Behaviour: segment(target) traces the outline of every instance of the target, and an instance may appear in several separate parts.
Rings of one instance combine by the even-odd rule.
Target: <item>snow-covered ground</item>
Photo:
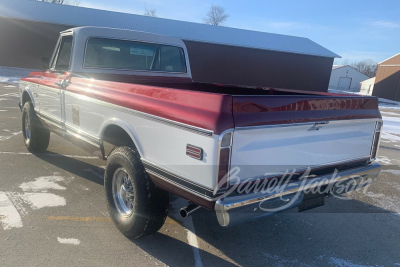
[[[399,109],[400,109],[400,102],[396,101],[394,101],[382,98],[379,98],[379,107],[382,108]]]
[[[359,92],[353,92],[341,90],[329,89],[328,90],[329,93],[344,94],[353,94],[362,95],[366,95]]]
[[[382,98],[379,98],[379,107],[382,108],[400,109],[400,102],[386,99]],[[339,91],[341,90],[328,89],[329,94],[330,93],[345,94],[355,95],[353,94],[360,95],[365,95],[359,92]]]
[[[30,72],[35,71],[31,69],[18,68],[8,67],[4,67],[0,66],[0,82],[15,82],[17,83],[23,77],[28,76]]]
[[[383,121],[383,130],[382,135],[381,137],[383,142],[397,143],[396,146],[400,146],[400,134],[400,116],[398,113],[383,111],[381,110],[382,117]]]

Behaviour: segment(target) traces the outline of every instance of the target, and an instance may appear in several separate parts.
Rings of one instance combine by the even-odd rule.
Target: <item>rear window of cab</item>
[[[102,38],[90,38],[87,43],[84,65],[85,68],[100,68],[111,69],[130,70],[151,71],[174,72],[185,73],[187,72],[184,53],[183,49],[179,47],[167,45],[141,42]]]

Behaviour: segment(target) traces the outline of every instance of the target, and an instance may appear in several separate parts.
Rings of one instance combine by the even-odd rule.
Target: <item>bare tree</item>
[[[207,17],[203,19],[204,23],[211,25],[218,26],[225,22],[226,20],[229,16],[226,12],[225,8],[218,5],[212,5],[206,16]]]
[[[145,16],[156,17],[157,17],[156,13],[156,9],[147,9],[146,7],[144,14]]]
[[[376,75],[378,64],[378,63],[371,59],[366,59],[368,60],[363,60],[358,62],[354,62],[349,65],[351,66],[359,71],[364,74],[370,77],[375,77]]]
[[[33,0],[35,1],[46,2],[55,4],[68,5],[79,6],[81,5],[81,1],[79,0]]]

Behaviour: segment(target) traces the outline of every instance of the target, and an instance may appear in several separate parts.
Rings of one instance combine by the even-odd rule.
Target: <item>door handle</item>
[[[33,96],[38,97],[38,94],[36,93],[33,94],[35,95]]]

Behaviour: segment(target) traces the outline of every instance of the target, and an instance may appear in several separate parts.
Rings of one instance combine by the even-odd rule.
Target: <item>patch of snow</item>
[[[394,174],[395,175],[400,175],[400,170],[382,170],[381,173],[385,173],[385,172]]]
[[[80,244],[80,240],[79,239],[71,238],[62,238],[58,237],[57,239],[59,243],[64,244],[78,245]]]
[[[366,195],[371,198],[374,203],[374,205],[380,208],[397,213],[400,213],[400,208],[398,204],[399,202],[400,204],[400,197],[396,196],[394,196],[390,197],[383,194],[375,194],[369,191]]]
[[[330,257],[330,264],[331,262],[334,266],[345,267],[364,267],[367,265],[364,265],[356,264],[350,261],[334,257]]]
[[[380,110],[381,114],[388,116],[400,116],[400,114],[398,113],[385,111],[381,111]]]
[[[51,193],[27,193],[22,196],[22,197],[26,202],[30,203],[32,209],[40,209],[46,207],[66,206],[66,202],[65,198]]]
[[[60,176],[48,176],[46,177],[40,177],[35,179],[35,181],[22,183],[19,187],[24,191],[42,192],[46,192],[50,189],[59,190],[65,190],[66,188],[56,183],[57,182],[59,182],[64,181],[64,177]]]
[[[377,194],[370,191],[371,192],[367,192],[366,194],[368,197],[375,198],[384,198],[385,196],[384,194],[380,193]]]
[[[32,209],[38,209],[46,207],[65,206],[66,202],[65,198],[52,193],[48,193],[48,190],[65,190],[66,188],[58,184],[58,182],[63,182],[68,185],[73,179],[73,177],[65,178],[59,175],[56,171],[52,176],[48,176],[36,178],[35,181],[27,182],[20,184],[19,188],[26,192],[19,197],[29,204],[30,204]]]
[[[391,164],[391,160],[387,157],[383,156],[378,156],[376,160],[376,162],[381,163],[385,165],[389,165]]]
[[[0,222],[4,230],[8,230],[12,228],[20,228],[23,226],[21,217],[17,210],[4,192],[0,192]]]
[[[400,117],[382,116],[383,121],[383,125],[382,140],[386,142],[400,142]]]
[[[19,82],[20,79],[29,75],[30,71],[31,72],[36,70],[22,68],[6,67],[4,67],[0,66],[0,82]]]
[[[382,108],[396,109],[400,109],[400,102],[386,99],[382,98],[380,98],[378,99],[379,103],[379,107]]]
[[[342,94],[357,95],[366,96],[366,95],[360,92],[354,92],[342,90],[330,89],[328,89],[328,91],[329,93]]]
[[[77,187],[83,190],[87,191],[90,189],[88,187],[81,185],[77,185]]]
[[[263,255],[267,258],[273,260],[274,264],[272,265],[277,266],[296,266],[311,267],[312,265],[307,264],[299,262],[299,260],[293,260],[283,259],[277,255],[272,255],[264,252]]]
[[[23,204],[25,203],[25,199],[24,201],[21,197],[21,194],[17,192],[6,192],[6,194],[15,207],[21,215],[27,215],[28,213],[26,209]]]

